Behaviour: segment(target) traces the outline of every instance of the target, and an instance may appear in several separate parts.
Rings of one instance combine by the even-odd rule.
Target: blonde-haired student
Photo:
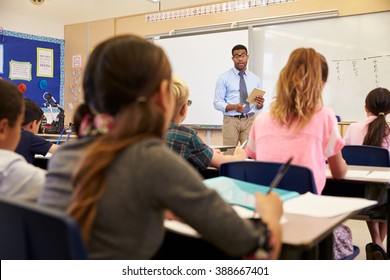
[[[42,188],[45,178],[46,171],[27,163],[23,157],[15,152],[17,146],[21,135],[21,126],[24,120],[24,100],[21,93],[15,85],[5,80],[0,79],[0,166],[0,195],[3,196],[13,197],[21,200],[35,202]]]
[[[263,161],[285,162],[293,156],[293,164],[304,166],[312,170],[314,176],[318,194],[321,194],[326,182],[326,159],[333,177],[340,179],[344,177],[347,171],[347,165],[341,154],[344,142],[338,130],[335,114],[330,108],[323,106],[322,97],[322,92],[328,77],[328,67],[325,57],[311,48],[298,48],[291,53],[287,63],[280,73],[276,88],[276,97],[268,113],[259,113],[253,124],[246,149],[248,156],[254,159]],[[336,245],[340,250],[335,250],[335,258],[341,258],[344,254],[339,251],[344,249],[337,241]],[[352,252],[352,245],[350,241],[349,247],[345,255]],[[335,234],[340,234],[338,229]],[[343,228],[341,234],[345,234]]]
[[[182,157],[189,161],[192,165],[200,171],[204,170],[210,166],[219,168],[222,163],[231,161],[244,160],[246,159],[246,152],[238,146],[235,150],[233,155],[224,155],[219,150],[211,148],[203,142],[197,134],[195,130],[186,127],[180,124],[185,120],[187,113],[192,102],[189,99],[189,91],[188,87],[183,80],[178,77],[172,77],[171,91],[174,97],[175,108],[174,109],[173,118],[169,128],[165,136],[165,141],[169,148],[178,153]]]
[[[163,225],[166,209],[197,230],[203,237],[229,255],[236,258],[259,257],[264,253],[268,258],[277,258],[281,245],[281,227],[279,222],[282,212],[282,203],[278,195],[257,195],[256,207],[264,222],[258,225],[242,219],[236,213],[216,192],[207,188],[198,173],[190,164],[166,147],[163,138],[172,118],[174,102],[171,90],[171,66],[165,53],[161,48],[138,36],[124,35],[111,38],[98,45],[92,53],[87,64],[83,82],[85,101],[94,114],[90,122],[83,121],[80,133],[85,137],[61,147],[53,156],[49,165],[48,178],[40,203],[54,208],[60,200],[61,205],[68,205],[67,212],[78,221],[90,259],[149,259],[155,256],[164,240],[165,230]],[[63,181],[74,173],[72,184]]]
[[[365,110],[368,118],[364,121],[350,124],[347,129],[345,136],[345,143],[348,145],[364,145],[384,147],[390,151],[390,129],[385,117],[390,113],[390,92],[388,89],[379,87],[370,91],[366,97],[365,102]],[[387,235],[387,222],[367,221],[367,225],[371,236],[372,242],[366,245],[366,259],[387,259],[388,257],[384,249],[383,242]]]

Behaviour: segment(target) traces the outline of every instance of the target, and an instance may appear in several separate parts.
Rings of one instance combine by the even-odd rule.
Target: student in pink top
[[[346,145],[367,145],[384,147],[390,151],[390,130],[385,117],[390,113],[390,91],[385,88],[374,88],[367,96],[365,102],[365,110],[368,118],[364,121],[350,124],[347,129],[344,140]]]
[[[346,132],[345,139],[345,143],[348,145],[364,145],[384,147],[390,151],[390,129],[385,117],[390,113],[390,91],[385,88],[376,88],[369,92],[365,100],[365,110],[368,118],[364,121],[350,124]],[[384,250],[383,242],[387,234],[387,223],[383,222],[369,222],[368,220],[367,225],[373,242],[366,245],[366,255],[367,259],[386,259],[387,257],[386,253]]]
[[[281,72],[277,84],[275,101],[271,104],[270,113],[260,112],[254,121],[250,132],[246,150],[248,156],[256,160],[263,161],[284,162],[293,157],[292,163],[310,168],[314,176],[318,195],[323,191],[326,179],[326,161],[327,159],[333,177],[340,179],[344,177],[347,171],[347,165],[341,154],[341,150],[345,144],[339,133],[335,115],[331,109],[323,106],[322,97],[322,92],[328,76],[328,65],[323,55],[310,48],[298,48],[292,52],[287,63]],[[334,258],[338,259],[353,253],[352,239],[350,229],[341,225],[334,230]]]
[[[333,177],[338,179],[345,177],[347,166],[341,154],[344,142],[338,130],[335,114],[331,109],[323,106],[322,93],[328,74],[328,65],[323,55],[310,48],[298,48],[292,52],[286,65],[281,72],[277,84],[275,101],[271,104],[270,113],[261,112],[256,118],[251,130],[246,150],[248,156],[257,160],[264,161],[285,162],[288,158],[293,157],[292,163],[310,168],[313,172],[318,194],[322,192],[326,179],[326,161],[327,159]]]

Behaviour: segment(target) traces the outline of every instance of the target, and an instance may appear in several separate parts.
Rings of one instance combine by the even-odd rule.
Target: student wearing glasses
[[[173,77],[171,87],[171,91],[173,95],[175,106],[173,118],[165,137],[165,141],[169,148],[175,151],[182,157],[189,161],[198,171],[202,171],[211,166],[217,168],[219,168],[222,163],[237,160],[245,160],[246,156],[246,152],[239,147],[236,147],[234,155],[224,155],[217,149],[213,149],[204,143],[197,134],[195,130],[186,127],[180,124],[184,121],[187,115],[188,107],[193,103],[189,99],[189,90],[186,84],[182,80],[177,77]]]
[[[236,146],[238,142],[243,143],[247,138],[256,113],[263,108],[264,100],[263,96],[256,96],[255,100],[257,104],[250,104],[246,101],[246,97],[251,93],[254,88],[262,88],[262,83],[259,77],[247,69],[247,64],[249,56],[246,47],[242,45],[235,45],[232,50],[232,59],[234,67],[223,73],[219,77],[216,83],[213,105],[215,109],[223,112],[223,126],[222,130],[223,136],[223,144]]]

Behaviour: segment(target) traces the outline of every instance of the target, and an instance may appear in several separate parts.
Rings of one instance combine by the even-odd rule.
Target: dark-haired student
[[[385,88],[375,88],[368,93],[365,100],[365,111],[367,115],[367,119],[364,121],[350,124],[347,129],[345,136],[345,143],[348,145],[365,145],[383,147],[390,151],[390,129],[385,117],[390,113],[390,91]],[[371,236],[372,242],[366,245],[366,259],[388,259],[383,243],[387,235],[387,222],[367,221],[367,225]]]
[[[165,146],[163,138],[172,118],[174,101],[170,91],[171,77],[171,68],[167,57],[161,48],[142,38],[130,34],[109,39],[96,46],[87,63],[83,82],[85,101],[95,114],[92,120],[86,119],[82,126],[85,131],[89,131],[88,136],[60,147],[49,162],[48,177],[40,202],[46,206],[67,205],[67,213],[78,221],[90,259],[150,259],[157,253],[164,239],[165,231],[163,224],[166,209],[194,228],[207,240],[233,258],[277,258],[281,248],[281,227],[279,222],[282,212],[282,202],[277,194],[265,195],[257,194],[256,206],[264,223],[254,224],[239,217],[230,205],[225,202],[215,191],[208,189],[195,169],[187,162]],[[72,184],[65,181],[73,175]]]
[[[21,137],[18,145],[16,149],[16,152],[21,155],[25,158],[28,163],[33,163],[35,155],[40,155],[44,156],[48,153],[52,153],[58,149],[59,145],[53,143],[37,135],[40,126],[42,121],[43,115],[43,110],[33,101],[29,99],[25,98],[25,115],[24,120],[22,126]]]
[[[22,156],[14,152],[20,138],[20,131],[24,116],[24,103],[22,94],[15,85],[0,78],[0,168],[0,196],[6,196],[15,198],[26,201],[36,201],[39,194],[42,189],[43,183],[45,179],[45,171],[28,163]]]

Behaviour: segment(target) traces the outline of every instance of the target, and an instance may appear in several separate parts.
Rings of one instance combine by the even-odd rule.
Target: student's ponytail
[[[386,120],[386,116],[390,111],[390,93],[388,89],[382,88],[376,88],[370,92],[367,96],[365,101],[367,110],[374,115],[378,117],[368,125],[368,130],[363,142],[363,145],[377,146],[381,147],[384,143],[388,148],[390,144],[387,141],[389,133],[390,135],[390,130]]]

